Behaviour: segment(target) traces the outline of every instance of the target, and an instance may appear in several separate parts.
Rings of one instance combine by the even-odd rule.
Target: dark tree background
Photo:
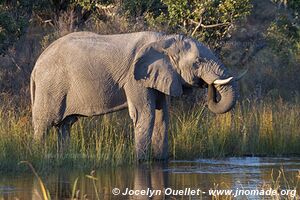
[[[233,73],[248,69],[247,76],[242,80],[241,89],[243,97],[252,100],[268,98],[276,99],[280,98],[290,101],[299,101],[300,93],[300,21],[299,17],[300,5],[300,0],[180,0],[63,0],[0,0],[0,99],[3,106],[29,105],[29,81],[30,73],[38,56],[51,42],[60,37],[74,31],[87,30],[103,34],[121,33],[148,30],[160,31],[170,33],[181,33],[192,36],[208,45],[214,50]]]

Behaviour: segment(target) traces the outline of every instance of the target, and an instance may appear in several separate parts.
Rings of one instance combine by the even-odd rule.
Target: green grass
[[[202,157],[217,157],[250,155],[267,156],[289,156],[300,155],[300,105],[281,102],[251,103],[246,101],[237,105],[232,112],[221,115],[215,115],[202,106],[187,109],[186,107],[180,104],[173,106],[170,112],[171,117],[169,135],[169,153],[172,159],[196,159]],[[133,128],[127,110],[100,117],[82,118],[72,127],[71,144],[65,156],[58,156],[57,149],[56,130],[52,129],[45,145],[37,144],[32,140],[32,131],[30,111],[26,110],[19,112],[1,109],[0,114],[0,171],[15,171],[24,169],[18,165],[18,161],[25,160],[29,161],[39,170],[46,170],[50,168],[63,166],[88,169],[93,168],[108,167],[126,164],[132,164],[136,162],[134,153]]]

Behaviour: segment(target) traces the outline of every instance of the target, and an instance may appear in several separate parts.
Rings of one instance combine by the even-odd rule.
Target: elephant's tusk
[[[248,71],[248,69],[245,70],[245,71],[240,74],[236,77],[235,78],[236,81],[240,80]]]
[[[221,80],[223,79],[218,79],[213,82],[215,85],[223,85],[229,83],[233,78],[234,77],[230,77],[226,79]]]

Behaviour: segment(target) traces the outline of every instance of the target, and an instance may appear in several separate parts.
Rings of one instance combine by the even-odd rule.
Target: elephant
[[[194,38],[179,34],[168,34],[150,31],[109,35],[101,35],[85,31],[71,33],[58,39],[45,49],[39,57],[32,71],[30,83],[34,137],[37,141],[44,141],[48,128],[55,126],[58,130],[59,149],[63,149],[70,139],[70,129],[73,123],[81,116],[94,116],[113,112],[128,108],[130,117],[133,123],[134,129],[135,150],[136,156],[139,160],[145,159],[149,152],[155,159],[168,159],[168,124],[169,118],[167,96],[177,97],[182,95],[184,88],[199,87],[208,87],[208,108],[214,113],[221,114],[233,109],[238,97],[237,81],[209,48]]]

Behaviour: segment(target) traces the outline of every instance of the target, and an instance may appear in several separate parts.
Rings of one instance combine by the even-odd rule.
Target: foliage
[[[73,0],[73,3],[76,5],[78,5],[87,10],[89,10],[94,9],[96,5],[96,1],[92,0]]]
[[[5,53],[5,52],[11,45],[17,41],[17,40],[24,32],[25,27],[27,22],[26,17],[25,15],[21,15],[23,14],[16,11],[19,9],[14,9],[0,4],[0,55]]]
[[[300,1],[298,0],[288,0],[288,6],[296,12],[299,12],[300,10]]]
[[[285,17],[280,16],[276,22],[272,22],[268,29],[267,35],[267,39],[273,51],[287,61],[291,59],[295,56],[300,53],[300,26],[292,23]]]
[[[148,23],[153,28],[160,28],[165,25],[172,31],[180,32],[191,35],[192,34],[197,38],[213,43],[217,40],[223,39],[229,36],[228,33],[233,27],[234,22],[248,15],[251,10],[250,0],[245,1],[239,0],[217,0],[219,1],[201,0],[194,1],[186,0],[181,1],[175,0],[168,0],[164,1],[154,0],[149,1],[143,0],[128,0],[130,1],[119,2],[122,11],[129,14],[128,15],[129,20],[145,15]],[[70,5],[82,7],[82,9],[92,11],[93,13],[97,13],[103,4],[111,4],[115,2],[107,0],[98,1],[90,0],[72,0]],[[200,21],[202,22],[198,28],[197,26]]]
[[[67,1],[56,1],[42,0],[38,1],[32,0],[18,0],[16,1],[0,1],[0,54],[4,55],[10,47],[11,48],[20,38],[20,37],[26,33],[26,30],[34,20],[33,18],[36,16],[40,16],[38,14],[52,16],[58,13],[59,9],[63,9],[63,5]]]
[[[264,38],[267,45],[263,52],[268,52],[269,56],[261,63],[265,68],[261,70],[269,71],[268,73],[270,78],[265,80],[270,83],[267,87],[265,83],[266,92],[271,96],[278,97],[280,96],[287,99],[295,94],[299,93],[299,86],[300,82],[299,77],[295,74],[299,74],[300,70],[300,21],[298,12],[299,12],[299,0],[288,0],[284,8],[278,1],[278,7],[277,7],[274,20],[271,21],[266,30]]]
[[[162,6],[160,0],[127,0],[129,1],[124,1],[124,3],[122,6],[125,12],[128,12],[129,15],[134,17],[138,17],[142,16],[145,12],[157,13],[157,12],[160,8]]]
[[[276,53],[288,59],[293,59],[293,57],[300,53],[300,17],[299,19],[300,1],[298,0],[289,0],[286,5],[286,9],[292,10],[288,13],[282,11],[282,8],[278,10],[280,14],[277,14],[276,18],[270,25],[267,32],[267,38],[271,47],[274,51]]]
[[[181,32],[188,35],[192,35],[197,38],[208,43],[214,44],[215,47],[218,41],[230,37],[229,33],[234,27],[234,22],[241,19],[250,14],[251,9],[252,7],[249,0],[244,1],[242,0],[198,0],[194,1],[186,0],[166,0],[162,1],[167,8],[167,12],[162,11],[160,15],[156,17],[156,16],[150,14],[148,18],[150,25],[160,24],[162,26],[168,25],[166,26],[174,32]]]
[[[293,14],[295,15],[299,15],[300,5],[300,1],[298,0],[274,0],[272,1],[278,4],[279,4],[280,7],[282,7],[282,5],[286,8],[292,9],[293,10]]]

